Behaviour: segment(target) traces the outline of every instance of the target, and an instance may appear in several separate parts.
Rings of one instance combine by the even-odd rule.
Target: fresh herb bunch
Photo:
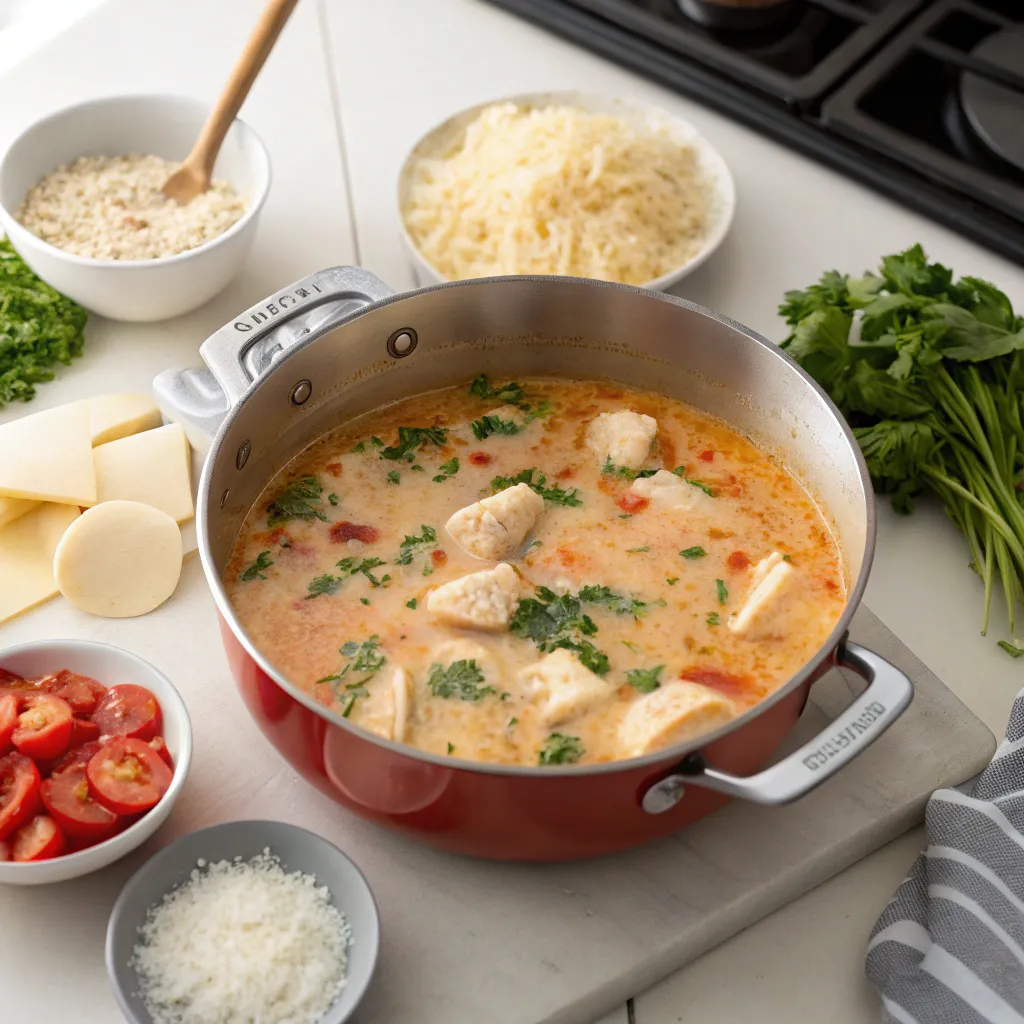
[[[782,346],[825,388],[852,425],[877,490],[891,495],[893,506],[900,513],[911,513],[915,497],[927,488],[935,492],[969,543],[975,569],[984,581],[983,635],[987,629],[993,584],[998,573],[1007,603],[1010,632],[1014,629],[1015,600],[1024,596],[1024,506],[1021,499],[1024,459],[1024,319],[1015,314],[1007,297],[990,283],[969,276],[954,280],[950,269],[928,261],[920,245],[883,258],[879,273],[852,278],[831,270],[807,290],[788,292],[779,312],[794,329]]]
[[[51,368],[56,362],[67,365],[82,353],[87,315],[86,311],[42,281],[32,272],[12,247],[8,239],[2,238],[0,242],[0,408],[14,400],[29,401],[35,396],[35,384],[52,380],[55,374]]]

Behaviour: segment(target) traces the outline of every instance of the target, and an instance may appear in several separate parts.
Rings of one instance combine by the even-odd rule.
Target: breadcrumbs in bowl
[[[30,190],[15,215],[20,223],[40,239],[64,251],[94,259],[133,260],[162,258],[184,252],[218,237],[240,219],[246,207],[236,188],[224,180],[212,180],[210,189],[183,206],[161,194],[161,187],[180,165],[156,156],[131,154],[122,156],[84,156],[51,172]]]

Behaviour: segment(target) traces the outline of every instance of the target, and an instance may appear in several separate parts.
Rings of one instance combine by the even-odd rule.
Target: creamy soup
[[[303,451],[267,488],[242,527],[224,577],[230,598],[251,640],[286,677],[366,730],[444,756],[520,765],[591,763],[639,756],[718,728],[783,684],[820,647],[840,616],[846,593],[839,549],[816,503],[784,467],[726,424],[667,397],[607,383],[540,378],[507,383],[479,377],[469,384],[410,398],[350,422]]]

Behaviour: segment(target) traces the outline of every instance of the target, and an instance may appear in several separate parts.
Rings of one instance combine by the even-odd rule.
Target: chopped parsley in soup
[[[367,731],[441,755],[515,765],[586,764],[639,756],[717,729],[783,684],[825,642],[847,598],[840,553],[821,511],[794,477],[755,444],[723,423],[668,397],[607,383],[544,378],[505,383],[480,376],[467,385],[419,395],[356,419],[307,448],[270,484],[241,529],[225,575],[230,598],[251,641],[293,682]]]

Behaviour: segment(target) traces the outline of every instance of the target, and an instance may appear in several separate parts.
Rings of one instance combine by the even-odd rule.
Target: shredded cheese
[[[308,874],[285,872],[276,856],[267,850],[246,863],[239,859],[208,864],[200,860],[188,880],[149,911],[131,962],[140,981],[140,993],[155,1024],[314,1024],[324,1016],[345,983],[350,929],[339,910],[331,904],[329,891]]]
[[[567,274],[633,284],[645,284],[690,261],[699,251],[708,230],[711,189],[701,173],[696,152],[664,128],[636,129],[619,117],[564,106],[530,110],[508,102],[487,107],[466,129],[456,148],[439,158],[419,158],[412,167],[403,215],[409,235],[428,262],[446,279],[455,280],[498,274]]]

